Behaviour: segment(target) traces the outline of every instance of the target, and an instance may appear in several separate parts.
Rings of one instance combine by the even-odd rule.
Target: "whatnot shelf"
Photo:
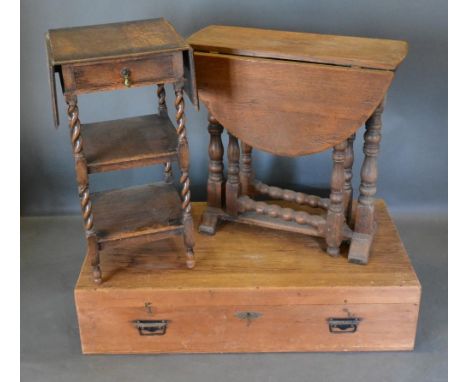
[[[117,241],[121,241],[145,236],[148,239],[155,239],[155,236],[166,235],[170,233],[181,233],[183,228],[181,202],[177,191],[173,184],[162,182],[151,184],[101,192],[91,194],[94,216],[94,224],[98,241],[101,244]]]
[[[83,149],[89,173],[112,171],[145,166],[177,160],[177,154],[178,140],[176,130],[168,116],[164,114],[154,114],[150,115],[82,125],[81,133],[83,141]]]

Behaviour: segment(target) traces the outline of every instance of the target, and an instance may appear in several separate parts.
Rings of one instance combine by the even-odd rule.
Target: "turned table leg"
[[[99,256],[99,249],[93,221],[92,207],[90,198],[89,183],[86,159],[83,154],[83,146],[81,136],[81,126],[79,118],[79,110],[77,104],[77,95],[68,94],[65,99],[68,106],[67,114],[69,122],[72,146],[74,158],[77,181],[82,213],[84,223],[87,242],[87,254],[90,259],[93,272],[93,278],[96,283],[101,283],[102,279]]]
[[[251,179],[252,181],[252,147],[245,143],[241,141],[241,147],[242,151],[241,156],[240,177],[241,195],[252,195]]]
[[[178,140],[179,164],[181,173],[180,182],[182,185],[182,191],[181,191],[183,215],[184,235],[184,241],[186,249],[186,263],[188,268],[193,268],[195,264],[193,248],[195,244],[194,242],[193,221],[191,210],[192,210],[191,204],[190,181],[188,173],[189,169],[189,148],[186,134],[184,108],[183,87],[183,83],[174,84],[175,94],[175,99],[176,117]]]
[[[239,166],[240,151],[237,137],[229,133],[228,154],[228,176],[226,184],[226,209],[227,213],[233,216],[237,216],[238,209],[237,206],[237,200],[239,196],[240,187]]]
[[[373,113],[366,123],[366,131],[364,137],[364,150],[365,158],[361,170],[360,194],[358,199],[353,237],[352,238],[348,259],[351,262],[362,264],[367,264],[371,245],[376,227],[374,212],[374,197],[376,193],[376,184],[378,175],[377,160],[381,138],[381,130],[382,126],[381,117],[383,110],[383,101]]]
[[[215,232],[218,219],[218,212],[215,210],[220,210],[223,205],[223,190],[224,178],[223,173],[224,167],[223,163],[224,149],[221,137],[223,130],[222,126],[211,114],[208,117],[209,122],[208,129],[210,136],[210,140],[208,150],[209,157],[207,189],[207,202],[208,208],[203,215],[202,222],[199,227],[199,231],[208,234],[214,234]]]
[[[333,167],[331,179],[331,185],[330,202],[327,214],[326,233],[327,253],[332,256],[338,256],[342,239],[342,230],[345,217],[344,214],[344,195],[345,173],[344,167],[345,157],[345,151],[348,144],[346,140],[333,148]]]
[[[221,137],[223,130],[222,126],[213,116],[209,115],[208,119],[209,121],[208,130],[210,135],[210,139],[208,151],[209,157],[209,163],[208,170],[209,172],[207,188],[207,202],[209,207],[222,208],[222,193],[224,177],[223,175],[224,165],[223,163],[224,149]]]
[[[167,113],[166,96],[164,84],[158,84],[157,86],[158,106],[159,110],[159,114],[162,116],[167,116]],[[172,181],[172,165],[170,161],[169,161],[165,163],[164,171],[165,179],[166,184],[167,183],[171,183]]]
[[[353,146],[355,138],[355,133],[347,139],[347,146],[345,151],[344,168],[345,173],[344,194],[344,200],[345,214],[346,220],[349,226],[351,223],[352,216],[353,194],[352,179],[353,175],[352,170],[353,172],[354,153]]]

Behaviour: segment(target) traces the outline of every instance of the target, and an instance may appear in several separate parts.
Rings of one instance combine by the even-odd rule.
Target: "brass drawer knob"
[[[123,78],[123,82],[126,87],[130,87],[131,85],[130,74],[130,70],[126,68],[125,68],[121,70],[121,74]]]

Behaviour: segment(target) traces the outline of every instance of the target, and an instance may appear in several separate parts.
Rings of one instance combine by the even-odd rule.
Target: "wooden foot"
[[[217,225],[219,220],[220,213],[221,212],[216,209],[208,207],[204,212],[202,217],[202,221],[198,228],[200,233],[202,233],[210,235],[214,235],[216,232]]]
[[[348,262],[358,264],[366,265],[368,262],[371,246],[373,241],[374,234],[366,234],[354,232],[352,236],[348,256]]]
[[[194,232],[193,225],[193,220],[191,215],[189,215],[184,218],[184,242],[186,249],[186,262],[187,268],[191,269],[195,267],[195,262],[193,248],[195,244],[193,232]]]
[[[88,257],[90,258],[91,262],[92,269],[93,279],[96,284],[101,284],[102,280],[102,275],[100,267],[99,249],[98,246],[96,236],[92,235],[87,237],[87,247]]]

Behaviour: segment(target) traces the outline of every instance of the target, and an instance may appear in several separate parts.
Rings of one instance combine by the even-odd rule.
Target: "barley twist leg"
[[[179,149],[179,162],[181,173],[180,182],[182,185],[181,195],[182,199],[183,221],[184,227],[184,241],[186,248],[186,262],[188,268],[193,268],[195,264],[193,248],[195,244],[194,241],[193,224],[190,187],[190,181],[188,173],[189,169],[189,150],[188,141],[186,135],[184,108],[183,88],[183,84],[177,84],[174,86],[176,99],[175,97],[176,118]]]
[[[77,181],[82,213],[87,241],[87,251],[91,262],[93,273],[93,278],[96,283],[100,283],[102,279],[99,256],[99,251],[96,234],[94,228],[94,224],[90,197],[88,173],[86,160],[83,153],[83,145],[81,135],[81,126],[79,118],[79,110],[77,104],[77,99],[76,95],[67,95],[66,100],[68,107],[67,113],[69,122],[72,147],[74,156]]]
[[[166,94],[164,84],[158,84],[157,87],[158,104],[159,114],[162,116],[167,116]],[[170,161],[169,161],[165,163],[164,171],[165,181],[167,183],[171,183],[172,181],[172,165]]]

